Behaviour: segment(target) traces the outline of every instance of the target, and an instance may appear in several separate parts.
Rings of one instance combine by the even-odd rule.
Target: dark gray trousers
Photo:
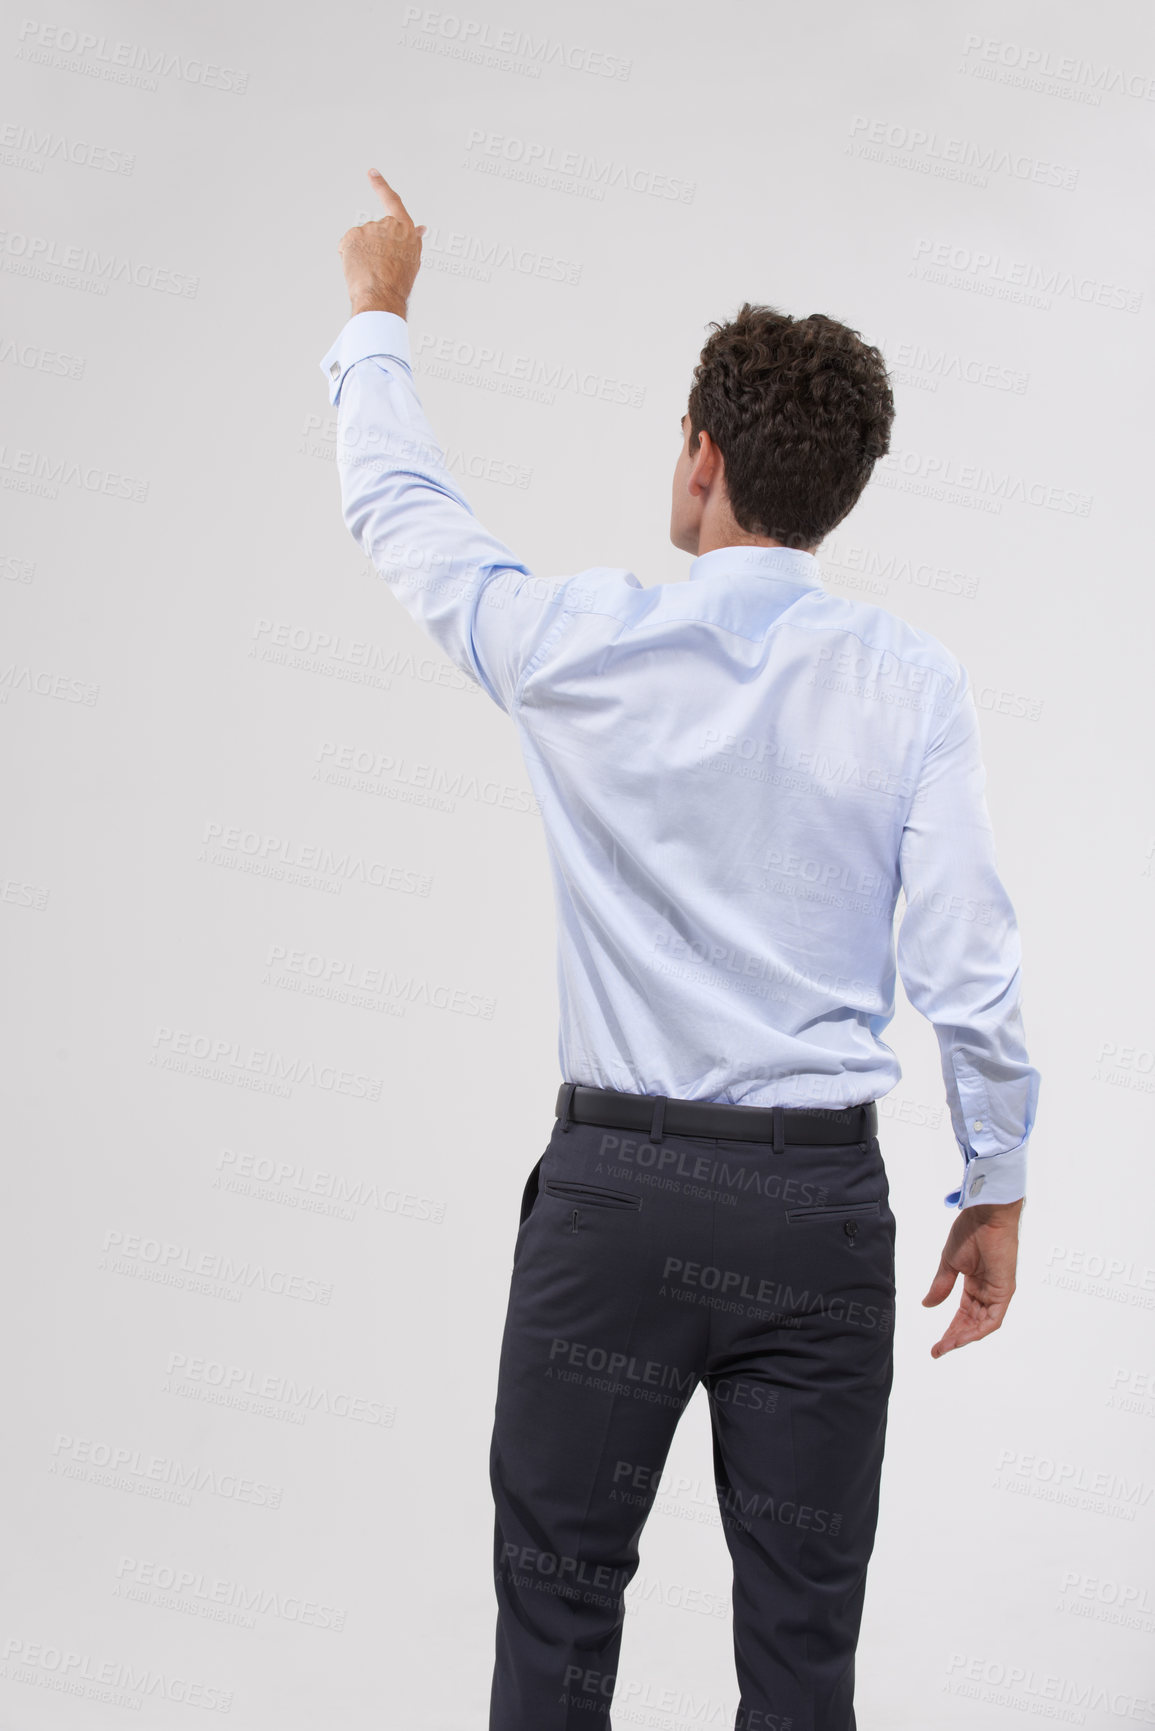
[[[893,1356],[895,1223],[878,1139],[832,1146],[787,1146],[671,1135],[654,1144],[638,1133],[559,1121],[525,1186],[501,1353],[490,1464],[495,1510],[494,1560],[498,1613],[489,1731],[608,1731],[624,1613],[623,1592],[639,1565],[639,1541],[680,1415],[700,1380],[709,1400],[719,1512],[733,1564],[733,1636],[740,1697],[735,1731],[854,1731],[854,1661],[876,1524]]]

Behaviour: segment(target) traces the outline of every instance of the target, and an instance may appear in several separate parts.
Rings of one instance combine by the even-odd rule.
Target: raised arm
[[[415,228],[399,198],[376,171],[369,172],[387,213],[382,219],[349,230],[339,243],[353,314],[321,363],[337,411],[337,456],[343,515],[348,528],[402,604],[457,666],[474,678],[505,711],[512,711],[521,679],[553,629],[561,629],[566,583],[540,580],[505,544],[482,527],[448,471],[443,453],[425,417],[413,381],[406,319],[408,299],[419,266],[422,228]]]

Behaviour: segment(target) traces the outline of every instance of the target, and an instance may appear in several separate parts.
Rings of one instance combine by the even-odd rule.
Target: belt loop
[[[663,1095],[656,1098],[650,1133],[650,1143],[662,1143],[666,1099]]]
[[[782,1153],[785,1145],[784,1125],[785,1109],[777,1105],[772,1108],[773,1114],[773,1149],[776,1154]]]
[[[577,1083],[568,1083],[566,1087],[566,1093],[561,1128],[562,1133],[568,1132],[572,1118],[573,1102],[577,1087]]]

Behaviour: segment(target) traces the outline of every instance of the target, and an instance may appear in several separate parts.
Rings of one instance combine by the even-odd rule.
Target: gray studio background
[[[487,1458],[498,1350],[522,1183],[548,1137],[558,1076],[551,887],[513,724],[437,656],[343,528],[322,356],[348,316],[336,241],[374,208],[364,169],[379,166],[429,233],[409,321],[425,409],[478,516],[545,577],[620,564],[649,585],[686,575],[666,532],[679,419],[707,326],[749,299],[842,317],[885,348],[899,401],[891,458],[819,556],[829,588],[888,607],[943,639],[969,667],[978,697],[1000,867],[1021,919],[1027,1040],[1043,1077],[1017,1295],[1002,1333],[936,1364],[928,1354],[954,1307],[923,1311],[959,1172],[931,1029],[902,999],[888,1036],[905,1068],[880,1124],[898,1223],[897,1361],[879,1531],[859,1656],[862,1728],[1155,1724],[1153,1027],[1140,951],[1155,888],[1149,787],[1150,192],[1155,34],[1143,5],[623,5],[481,0],[458,14],[402,5],[71,5],[2,22],[0,713],[6,772],[0,891],[5,990],[0,1731],[230,1723],[252,1731],[484,1731],[494,1624]],[[631,1589],[614,1724],[677,1731],[733,1725],[728,1559],[714,1504],[702,1392],[683,1421]]]

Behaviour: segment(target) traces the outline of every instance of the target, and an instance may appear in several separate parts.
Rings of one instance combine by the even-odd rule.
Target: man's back
[[[948,1059],[964,1089],[978,1087],[993,964],[1011,991],[1019,960],[1013,912],[996,876],[974,712],[964,669],[941,643],[879,607],[830,595],[813,555],[780,548],[723,547],[694,560],[688,583],[644,588],[625,570],[580,572],[558,592],[563,617],[524,672],[512,707],[549,840],[557,896],[562,1075],[622,1091],[750,1105],[843,1105],[888,1093],[902,1072],[882,1033],[894,1015],[896,899],[905,882],[908,904],[898,946],[904,980],[916,1004],[940,1023],[944,993],[952,1003]],[[1002,1061],[1014,1062],[1003,1013],[995,1015]],[[948,789],[935,767],[954,748]]]
[[[696,559],[688,583],[641,589],[626,572],[583,573],[569,581],[584,593],[563,634],[522,683],[515,712],[549,840],[558,901],[562,1073],[570,1079],[623,1090],[743,1104],[841,1105],[886,1093],[900,1074],[893,1053],[877,1038],[894,1014],[894,961],[891,927],[899,886],[900,843],[928,741],[949,715],[959,669],[941,645],[878,608],[833,597],[821,587],[815,558],[783,549],[726,548]]]

